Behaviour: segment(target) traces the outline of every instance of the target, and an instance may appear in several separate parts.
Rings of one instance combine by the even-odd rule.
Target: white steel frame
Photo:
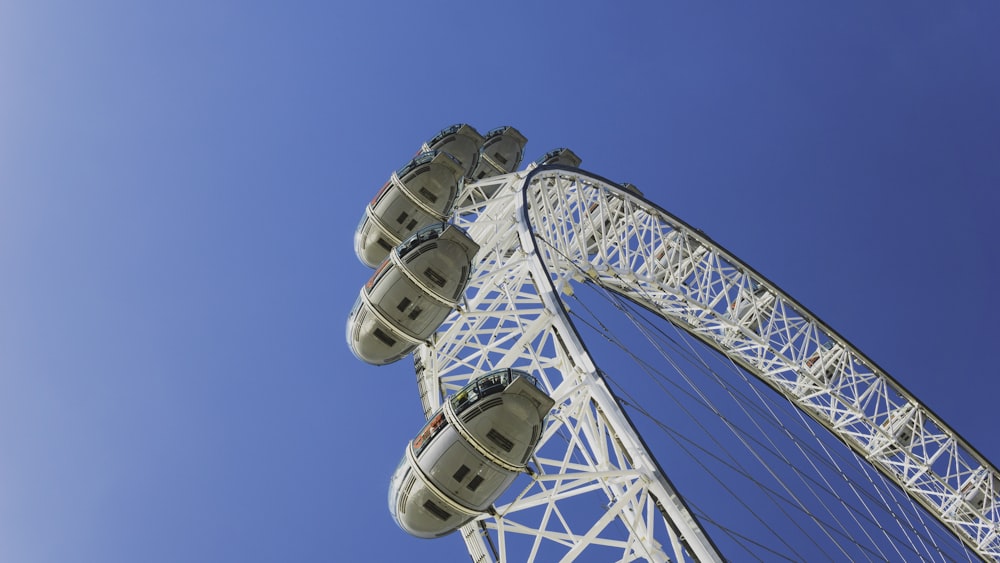
[[[588,549],[612,550],[621,561],[722,560],[722,556],[678,495],[609,390],[569,320],[559,294],[572,294],[572,282],[589,280],[633,300],[714,347],[794,403],[900,487],[982,558],[1000,559],[1000,475],[995,467],[863,354],[773,284],[699,232],[653,204],[615,184],[574,168],[535,167],[466,185],[453,218],[481,245],[477,268],[460,308],[414,356],[419,391],[426,415],[472,376],[499,367],[516,367],[538,376],[556,403],[527,477],[487,515],[461,530],[474,561],[571,560]],[[572,502],[583,495],[598,499],[607,508],[596,521],[577,522]],[[528,553],[509,554],[507,540],[515,535],[530,537]]]

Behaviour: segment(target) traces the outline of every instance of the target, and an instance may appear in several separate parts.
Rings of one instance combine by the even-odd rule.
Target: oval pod
[[[377,267],[393,248],[417,231],[429,225],[442,222],[450,215],[464,172],[462,164],[454,157],[443,151],[421,152],[406,165],[395,172],[369,204],[355,232],[355,250],[359,259],[370,267]]]
[[[417,537],[430,538],[446,535],[487,511],[524,468],[539,441],[546,417],[554,402],[528,373],[513,369],[501,369],[477,377],[446,401],[409,444],[390,482],[389,507],[394,519],[403,530]]]
[[[454,225],[444,223],[427,226],[396,247],[363,287],[348,319],[347,341],[354,355],[369,364],[380,365],[394,362],[409,354],[415,347],[430,337],[456,307],[470,278],[474,258],[480,247],[461,229]]]
[[[509,126],[501,126],[488,132],[481,148],[479,162],[470,177],[474,180],[478,180],[495,175],[511,173],[516,170],[521,161],[527,140],[516,128]]]

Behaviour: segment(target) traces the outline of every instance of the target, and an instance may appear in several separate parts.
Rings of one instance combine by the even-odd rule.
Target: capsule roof
[[[509,173],[515,171],[520,163],[523,156],[523,150],[527,140],[518,130],[510,126],[502,126],[489,131],[486,136],[480,152],[480,161],[470,177],[476,180],[496,175]]]
[[[623,189],[641,197],[644,196],[643,192],[636,187],[633,183],[625,182],[621,184]]]
[[[513,369],[500,369],[475,377],[431,416],[406,449],[402,460],[390,481],[389,508],[398,526],[416,537],[438,537],[449,533],[490,508],[523,470],[525,462],[537,447],[552,400],[539,386],[537,380],[525,372]]]
[[[463,166],[463,175],[469,177],[479,162],[479,152],[485,138],[469,125],[461,123],[450,126],[444,129],[423,145],[422,151],[439,150],[447,152],[457,159]]]
[[[433,162],[436,157],[442,156],[452,161],[452,163],[461,168],[462,164],[461,161],[451,154],[445,151],[433,150],[427,150],[419,153],[412,159],[397,171],[397,175],[402,178],[421,165]]]
[[[574,152],[567,148],[557,148],[546,153],[534,161],[537,166],[548,165],[563,165],[576,168],[581,164],[582,160]]]

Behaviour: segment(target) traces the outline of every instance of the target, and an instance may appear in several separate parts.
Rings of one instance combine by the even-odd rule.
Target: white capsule
[[[392,174],[390,178],[367,207],[355,233],[355,251],[360,260],[370,267],[376,267],[384,260],[392,248],[421,228],[444,221],[451,212],[464,171],[462,164],[450,154],[440,151],[430,151],[419,154],[405,166]]]
[[[470,278],[474,258],[480,247],[460,228],[445,223],[426,226],[394,249],[361,290],[347,323],[347,339],[352,352],[360,359],[371,364],[382,365],[399,360],[432,335],[457,305]]]
[[[502,126],[488,132],[480,152],[480,158],[476,168],[471,175],[472,180],[477,180],[496,175],[510,173],[517,169],[523,156],[523,150],[527,142],[526,138],[515,128],[508,126]]]
[[[441,407],[407,446],[403,457],[390,482],[389,509],[401,529],[417,537],[432,538],[447,534],[487,511],[524,468],[540,439],[546,417],[554,402],[538,385],[536,380],[525,372],[512,369],[501,369],[475,378]]]

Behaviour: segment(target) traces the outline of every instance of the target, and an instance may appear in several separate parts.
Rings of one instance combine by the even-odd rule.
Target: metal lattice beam
[[[532,236],[524,223],[517,220],[524,200],[517,188],[524,175],[513,174],[491,180],[500,187],[491,199],[457,210],[455,218],[481,245],[480,260],[461,309],[442,326],[431,345],[421,347],[414,356],[425,413],[435,410],[445,395],[461,387],[471,375],[501,365],[530,371],[542,381],[557,404],[532,462],[533,474],[509,501],[495,507],[495,518],[465,527],[464,534],[471,553],[480,560],[534,558],[571,560],[585,550],[606,550],[625,562],[638,559],[652,561],[683,560],[685,551],[702,560],[719,560],[720,556],[650,456],[599,375],[561,310],[546,272],[537,255],[521,245]],[[565,507],[581,500],[604,507],[600,519],[581,519],[576,511]],[[511,558],[503,558],[511,536],[530,537],[528,553]],[[497,540],[486,541],[480,526],[492,531]]]
[[[467,187],[454,218],[482,247],[479,263],[461,310],[448,319],[431,344],[420,348],[415,357],[424,410],[432,413],[447,392],[460,388],[471,375],[500,366],[526,369],[543,380],[557,404],[533,463],[535,474],[512,500],[496,508],[496,517],[465,528],[467,546],[484,561],[504,554],[508,535],[533,536],[532,559],[546,543],[561,547],[559,557],[569,559],[585,549],[612,549],[623,559],[718,559],[713,545],[670,485],[611,395],[565,315],[557,293],[571,294],[573,283],[586,280],[622,294],[716,348],[798,406],[895,483],[983,558],[1000,558],[1000,476],[999,471],[863,354],[769,281],[697,231],[642,198],[575,169],[544,168],[492,178]],[[582,495],[598,495],[607,506],[604,518],[582,525],[562,505]],[[606,533],[612,519],[621,523],[614,535]],[[495,531],[497,543],[486,540],[486,529]]]

